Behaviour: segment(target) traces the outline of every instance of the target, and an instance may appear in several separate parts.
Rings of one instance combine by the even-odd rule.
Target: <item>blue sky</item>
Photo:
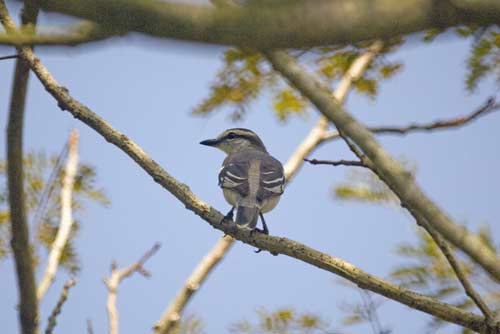
[[[230,121],[227,112],[220,112],[207,118],[190,116],[191,109],[208,93],[209,85],[221,63],[222,47],[195,46],[171,41],[147,42],[135,35],[91,46],[36,50],[42,60],[58,81],[69,89],[73,95],[137,143],[171,174],[188,185],[200,197],[224,213],[229,209],[217,185],[217,171],[223,158],[223,153],[200,145],[199,141],[216,135],[228,127],[248,127],[259,134],[272,154],[284,163],[314,124],[318,116],[313,110],[305,118],[293,118],[286,125],[279,123],[271,111],[271,102],[266,93],[252,106],[246,118],[236,124]],[[58,332],[84,332],[86,320],[91,318],[96,334],[108,330],[105,308],[106,290],[101,278],[108,275],[111,261],[115,258],[120,266],[130,265],[157,241],[162,243],[162,248],[145,266],[154,274],[149,280],[137,275],[126,280],[120,287],[118,298],[122,334],[148,332],[194,267],[221,235],[160,187],[126,155],[58,107],[33,76],[30,82],[26,118],[25,149],[57,153],[73,127],[80,130],[81,160],[97,167],[99,182],[113,203],[108,209],[91,204],[81,218],[81,230],[77,241],[82,268],[57,327]],[[343,167],[304,166],[285,193],[278,207],[266,217],[272,235],[288,237],[350,262],[371,273],[384,277],[403,260],[393,253],[397,245],[414,239],[415,225],[407,214],[389,207],[341,202],[330,195],[331,186],[344,179],[346,171]],[[254,254],[253,248],[238,242],[190,303],[186,311],[201,316],[209,333],[226,333],[228,325],[244,318],[252,318],[256,309],[292,306],[301,311],[315,312],[331,320],[334,328],[341,328],[339,304],[359,301],[357,293],[339,284],[337,276],[284,256],[273,257],[267,253]],[[499,237],[500,228],[496,221],[500,214],[498,203],[500,184],[499,113],[484,117],[463,129],[396,137],[380,137],[380,141],[396,157],[405,157],[417,163],[417,180],[426,192],[457,222],[466,222],[472,228],[484,223],[491,224],[493,235]],[[393,125],[453,117],[469,113],[498,91],[498,86],[491,81],[483,82],[475,94],[464,91],[465,60],[469,49],[468,41],[446,38],[429,45],[414,40],[390,57],[405,62],[404,71],[384,84],[376,101],[354,94],[349,97],[346,108],[367,125]],[[429,316],[388,300],[379,311],[382,321],[396,332],[422,333]],[[17,329],[15,277],[11,260],[0,263],[0,311],[4,333],[13,333]],[[5,127],[14,61],[1,61],[0,69],[4,79],[0,81],[1,129]],[[313,157],[328,159],[352,158],[342,143],[338,141],[322,146]],[[62,271],[41,306],[43,325],[68,275]],[[5,136],[0,136],[0,157],[5,158]],[[368,325],[348,330],[360,333],[371,333]],[[12,54],[11,48],[0,47],[1,55]],[[51,23],[43,14],[40,22]]]

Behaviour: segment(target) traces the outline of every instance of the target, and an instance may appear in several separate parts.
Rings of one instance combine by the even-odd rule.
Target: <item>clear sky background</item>
[[[191,111],[208,93],[209,85],[221,63],[222,47],[199,46],[169,41],[144,42],[142,36],[135,35],[94,45],[74,48],[39,48],[37,53],[54,76],[78,99],[136,142],[172,175],[189,185],[193,192],[222,212],[229,210],[217,185],[217,171],[224,157],[222,152],[199,145],[199,141],[213,137],[228,127],[248,127],[259,134],[272,154],[284,163],[317,120],[318,114],[313,110],[305,117],[294,117],[286,124],[279,123],[272,112],[270,98],[265,94],[253,105],[244,120],[234,124],[225,111],[203,118],[191,116]],[[107,332],[106,290],[101,278],[108,275],[111,261],[116,258],[120,267],[130,265],[157,241],[163,248],[145,265],[154,275],[148,280],[137,274],[121,284],[118,297],[121,333],[147,333],[198,262],[221,236],[221,232],[213,229],[158,185],[126,155],[67,113],[60,110],[35,77],[31,76],[26,115],[25,149],[57,154],[73,127],[81,132],[81,160],[96,167],[100,184],[113,203],[108,209],[92,204],[81,217],[81,229],[77,242],[82,268],[55,330],[60,333],[84,333],[87,319],[92,319],[95,333]],[[373,274],[384,277],[404,260],[393,253],[397,245],[415,239],[415,223],[403,212],[390,207],[338,201],[330,195],[332,186],[345,178],[346,168],[305,165],[287,189],[278,207],[266,217],[272,235],[288,237],[348,261]],[[255,254],[250,246],[238,242],[224,261],[212,274],[190,303],[185,313],[202,316],[208,333],[226,334],[228,325],[244,318],[254,319],[254,311],[261,306],[270,310],[291,306],[300,311],[317,313],[331,320],[334,328],[342,328],[339,321],[344,314],[337,307],[343,303],[360,301],[357,292],[340,284],[335,275],[282,255],[275,257],[266,252]],[[417,180],[426,192],[457,222],[465,222],[473,229],[484,222],[490,224],[494,237],[499,237],[500,157],[500,114],[495,112],[461,129],[398,137],[380,136],[381,143],[396,157],[405,157],[417,163]],[[404,125],[412,122],[454,117],[471,112],[499,90],[493,81],[484,81],[475,94],[468,94],[464,88],[465,62],[470,46],[468,41],[447,37],[429,45],[413,40],[390,57],[404,62],[404,71],[382,85],[376,102],[355,94],[349,96],[346,108],[367,125]],[[13,262],[9,260],[0,262],[0,321],[3,333],[16,333],[18,326],[16,311],[17,295]],[[422,333],[430,317],[393,301],[386,301],[380,310],[381,321],[396,333]],[[0,61],[0,127],[5,129],[14,61]],[[62,271],[40,307],[43,326],[68,275]],[[313,155],[317,158],[330,159],[353,158],[342,142],[337,141],[324,146]],[[347,330],[359,333],[372,333],[367,325]],[[5,159],[5,138],[0,137],[0,158]],[[0,55],[12,54],[12,48],[0,47]],[[41,23],[51,23],[50,17],[42,14]]]

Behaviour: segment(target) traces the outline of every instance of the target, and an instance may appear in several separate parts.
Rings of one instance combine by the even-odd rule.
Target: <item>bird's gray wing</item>
[[[277,160],[270,156],[265,157],[261,162],[260,173],[260,187],[258,197],[261,201],[274,196],[278,196],[282,194],[284,190],[285,180],[284,172],[282,164]]]
[[[228,189],[232,190],[238,193],[243,197],[247,196],[249,191],[248,176],[248,163],[244,162],[228,162],[223,165],[219,173],[219,185],[221,188]]]

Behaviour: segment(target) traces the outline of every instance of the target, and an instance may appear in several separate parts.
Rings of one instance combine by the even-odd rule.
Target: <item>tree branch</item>
[[[72,194],[78,163],[78,132],[74,129],[70,135],[69,142],[68,159],[66,164],[61,192],[61,215],[59,227],[54,241],[51,246],[51,250],[48,259],[47,266],[37,289],[37,297],[39,302],[42,299],[50,286],[54,280],[63,250],[70,236],[71,230],[73,224],[72,209]]]
[[[106,29],[96,24],[86,21],[67,27],[60,28],[55,32],[37,33],[31,29],[17,29],[11,30],[7,33],[0,33],[0,44],[19,46],[29,45],[58,46],[64,45],[71,46],[75,46],[81,44],[97,41],[124,34],[115,29],[108,28]]]
[[[59,12],[116,27],[128,31],[140,32],[154,36],[200,42],[234,45],[258,49],[277,48],[298,48],[325,45],[351,43],[373,39],[385,39],[435,28],[442,28],[473,23],[480,26],[486,26],[500,22],[500,6],[497,0],[453,1],[418,0],[317,0],[313,3],[306,1],[282,1],[270,3],[265,1],[260,1],[255,5],[249,5],[241,7],[231,6],[216,9],[206,5],[155,1],[135,0],[43,0],[41,5],[45,10]]]
[[[371,275],[344,261],[313,249],[303,244],[285,238],[269,236],[240,229],[232,222],[221,224],[224,215],[204,202],[191,192],[188,186],[178,181],[163,169],[136,144],[126,136],[115,129],[85,106],[70,96],[67,89],[59,85],[35,55],[30,51],[25,51],[20,54],[29,64],[46,89],[56,100],[61,108],[69,111],[72,115],[86,124],[100,134],[108,141],[119,148],[136,162],[158,183],[178,199],[189,210],[200,216],[204,220],[214,227],[235,238],[255,247],[277,254],[282,254],[292,257],[343,277],[363,288],[380,294],[389,298],[447,321],[481,332],[485,329],[484,317],[476,315],[453,306],[436,300],[431,297],[415,293]],[[494,332],[500,333],[500,329]]]
[[[490,323],[490,326],[495,326],[495,315],[489,308],[479,294],[474,288],[467,277],[467,275],[454,255],[452,249],[436,230],[431,227],[422,217],[418,217],[417,224],[423,227],[432,237],[449,263],[463,287],[467,295],[476,304],[480,311],[484,314],[486,321]],[[500,324],[498,324],[499,328]]]
[[[308,73],[291,57],[282,51],[264,53],[274,68],[286,78],[305,96],[313,103],[322,114],[335,124],[338,129],[351,139],[373,163],[379,176],[394,192],[402,202],[407,203],[412,210],[422,215],[437,231],[458,248],[462,250],[472,258],[494,278],[500,282],[500,259],[493,251],[483,246],[479,237],[469,232],[463,227],[457,225],[433,202],[422,192],[411,175],[400,166],[380,145],[369,130],[348,114],[336,100],[332,99],[328,87],[313,75]]]
[[[375,134],[393,134],[404,135],[415,132],[431,132],[437,130],[441,130],[453,128],[459,128],[470,123],[478,118],[500,109],[500,104],[495,102],[495,98],[491,97],[475,111],[470,114],[463,116],[446,120],[440,120],[428,123],[420,123],[422,124],[414,123],[403,127],[393,126],[369,127],[366,129]],[[340,137],[337,131],[333,131],[325,134],[322,141],[334,140],[340,138]]]
[[[309,159],[305,158],[304,161],[308,162],[313,165],[322,165],[343,166],[352,166],[363,167],[367,167],[363,162],[355,160],[337,160],[335,161],[331,160],[327,160]]]
[[[24,192],[23,151],[23,127],[26,97],[29,74],[29,67],[22,59],[17,59],[16,62],[9,111],[7,130],[7,172],[11,229],[11,240],[10,244],[13,252],[17,276],[17,281],[19,292],[19,314],[20,326],[23,334],[38,334],[38,307],[33,265],[33,257],[31,252],[29,232],[26,216]],[[22,25],[34,25],[37,19],[38,9],[37,2],[26,0],[22,15]],[[1,0],[0,5],[0,20],[7,31],[14,29],[15,25],[11,19],[5,4]]]
[[[147,278],[151,274],[143,268],[143,265],[157,252],[161,245],[157,243],[136,262],[124,269],[118,269],[115,262],[112,263],[111,268],[111,276],[103,280],[108,289],[107,309],[109,321],[109,334],[119,334],[119,329],[118,312],[116,306],[117,293],[118,287],[122,280],[132,275],[133,273],[138,272]]]
[[[155,326],[156,333],[170,334],[175,329],[183,310],[196,291],[190,289],[189,285],[201,286],[215,266],[227,253],[235,240],[230,236],[226,236],[218,240],[218,241],[211,251],[207,254],[187,280],[188,284],[184,285],[169,306]],[[328,126],[328,121],[322,115],[319,121],[311,130],[284,166],[286,180],[288,185],[303,163],[303,159],[320,144]],[[338,100],[343,101],[346,97],[354,81],[360,78],[370,63],[383,47],[381,42],[375,41],[364,54],[355,59],[344,76],[342,78],[333,94]],[[233,1],[223,0],[217,0],[214,4],[219,6],[228,5],[232,5]],[[207,261],[205,259],[217,259],[217,262]]]
[[[229,236],[225,236],[218,241],[213,249],[201,260],[184,285],[179,291],[175,298],[171,302],[159,321],[155,324],[154,329],[156,333],[167,334],[173,333],[176,328],[181,317],[181,313],[192,296],[200,287],[208,275],[222,259],[234,242],[233,238]]]
[[[0,60],[15,59],[19,58],[17,54],[13,55],[5,56],[0,57]]]
[[[500,321],[496,321],[493,312],[488,307],[479,294],[477,293],[468,279],[466,274],[461,267],[458,261],[453,254],[452,250],[445,239],[418,213],[412,210],[406,203],[402,202],[401,206],[408,209],[415,218],[418,225],[424,228],[432,237],[449,263],[463,287],[466,293],[483,313],[485,317],[485,323],[487,328],[495,328],[500,329]],[[356,149],[352,149],[356,156],[360,159],[359,163],[363,166],[370,169],[376,175],[380,177],[375,165],[365,156],[359,153]],[[480,111],[493,106],[494,101],[490,98],[486,105],[478,110]],[[340,135],[348,145],[352,148],[348,138],[345,138],[340,131]],[[485,332],[489,333],[489,329]]]
[[[55,327],[57,323],[57,320],[56,322],[58,316],[61,312],[62,311],[62,307],[66,301],[67,300],[70,288],[74,286],[77,282],[73,279],[70,279],[64,286],[58,301],[55,307],[52,311],[51,314],[48,319],[48,323],[47,327],[45,331],[45,334],[52,334]]]
[[[319,120],[295,151],[285,165],[284,169],[287,182],[290,182],[293,177],[302,165],[306,157],[325,140],[329,123],[327,118],[321,115]],[[355,59],[345,74],[340,81],[333,93],[333,97],[340,103],[344,102],[352,86],[352,83],[359,79],[376,56],[379,54],[383,47],[383,43],[380,41],[374,41],[367,51]]]
[[[500,328],[500,322],[496,322],[494,313],[488,307],[479,294],[473,287],[467,277],[465,271],[461,268],[460,264],[453,254],[452,250],[446,241],[442,238],[440,234],[425,221],[423,217],[416,212],[411,211],[412,215],[416,218],[417,224],[423,227],[429,233],[440,249],[452,268],[463,287],[466,293],[474,302],[484,315],[488,327],[493,327]],[[371,169],[377,176],[378,173],[375,165],[352,144],[349,139],[342,135],[342,132],[338,132],[340,137],[342,137],[346,143],[360,160],[358,161],[347,161],[343,160],[337,161],[318,160],[314,159],[313,160],[303,159],[313,164],[326,164],[336,166],[340,165],[357,166],[365,167]],[[433,123],[433,125],[427,126],[426,130],[438,127],[447,124],[446,126],[454,126],[461,125],[472,120],[480,115],[500,107],[500,105],[495,104],[494,99],[490,98],[485,104],[475,112],[466,117],[459,118],[453,121],[448,121],[444,122],[440,121]],[[406,128],[402,128],[404,134],[405,129],[418,128],[418,126],[412,125]],[[410,210],[406,203],[402,203],[402,206]]]

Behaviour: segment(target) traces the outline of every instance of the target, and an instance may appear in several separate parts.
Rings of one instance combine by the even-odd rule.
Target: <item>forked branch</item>
[[[145,277],[149,277],[151,275],[143,266],[158,250],[161,245],[157,243],[136,262],[124,269],[118,269],[115,262],[112,263],[111,268],[111,273],[110,277],[104,279],[104,282],[108,289],[107,308],[109,323],[109,334],[119,334],[119,322],[118,313],[116,305],[118,287],[122,280],[132,275],[133,273],[137,272]]]

